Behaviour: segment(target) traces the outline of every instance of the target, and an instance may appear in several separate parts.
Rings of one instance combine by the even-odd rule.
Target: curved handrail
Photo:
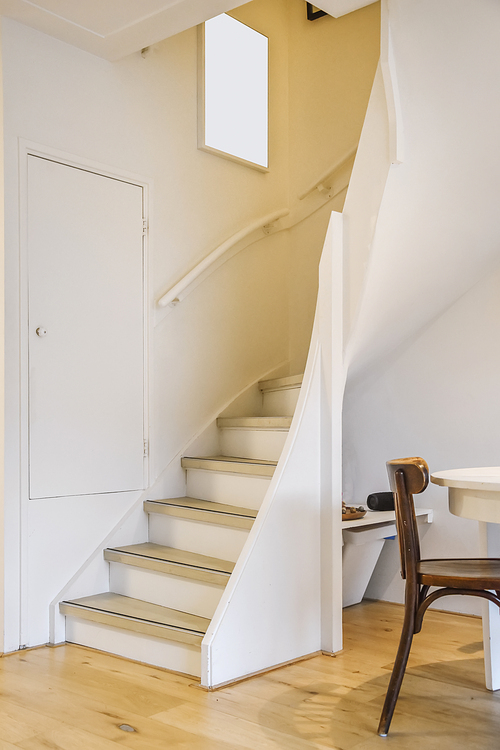
[[[261,227],[267,234],[266,230],[277,221],[290,213],[290,209],[281,209],[265,216],[255,221],[229,238],[210,253],[164,294],[157,302],[158,308],[162,309],[175,306],[182,298],[183,293],[205,272],[236,245]],[[321,193],[330,193],[332,186],[332,177],[345,166],[347,162],[355,157],[357,150],[357,145],[346,154],[325,172],[303,193],[299,197],[300,201],[316,189]],[[299,210],[294,212],[293,220],[287,224],[287,229],[305,219],[304,211]],[[336,191],[335,195],[328,195],[328,199],[333,198],[345,189],[345,184],[341,189]],[[328,181],[330,185],[324,185]]]
[[[338,171],[351,159],[355,157],[357,150],[357,145],[326,171],[313,184],[308,187],[308,189],[298,196],[299,200],[302,200],[316,189],[320,192],[327,192],[331,189],[331,185],[327,187],[323,184]]]
[[[264,229],[278,220],[289,214],[289,209],[284,209],[274,212],[255,221],[251,224],[233,235],[215,249],[201,261],[167,292],[158,300],[158,306],[162,308],[175,304],[179,301],[178,296],[200,276],[205,270],[239,242],[255,231],[260,228]]]

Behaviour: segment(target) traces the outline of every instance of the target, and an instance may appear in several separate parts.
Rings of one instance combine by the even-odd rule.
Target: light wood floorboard
[[[399,635],[403,611],[399,605],[365,602],[345,610],[345,649],[335,657],[317,656],[210,693],[203,691],[192,679],[73,645],[20,652],[0,659],[0,750],[115,750],[119,747],[135,750],[374,750],[388,746],[397,750],[497,750],[500,746],[500,695],[485,690],[480,620],[432,611],[425,616],[423,632],[415,638],[412,654],[388,739],[375,734]],[[128,733],[119,728],[124,723],[137,731]]]

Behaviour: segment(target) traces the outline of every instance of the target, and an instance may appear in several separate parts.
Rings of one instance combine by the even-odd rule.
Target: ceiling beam
[[[378,0],[319,0],[318,2],[314,2],[314,5],[334,17],[337,18],[352,12],[361,8],[372,4]]]
[[[72,18],[72,0],[60,0],[55,6],[49,2],[47,10],[43,6],[45,0],[38,0],[36,4],[27,0],[0,0],[0,14],[24,24],[102,58],[112,61],[117,60],[201,23],[216,15],[233,9],[243,4],[242,0],[165,0],[163,8],[144,19],[144,7],[140,0],[135,0],[136,13],[134,7],[134,0],[129,0],[136,17],[131,23],[107,34],[102,34],[92,29],[92,23],[86,22],[87,28],[75,22]],[[375,2],[377,0],[318,0],[315,5],[330,15],[338,17]],[[58,8],[58,13],[52,11],[53,6]],[[110,27],[114,19],[110,18]]]

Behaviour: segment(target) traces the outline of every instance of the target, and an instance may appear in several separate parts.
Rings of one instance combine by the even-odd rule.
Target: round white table
[[[458,516],[479,521],[480,533],[481,555],[485,557],[500,557],[500,467],[483,467],[479,468],[460,469],[438,472],[431,474],[431,482],[448,488],[449,506],[450,512]],[[500,608],[484,599],[483,604],[483,638],[484,642],[486,687],[491,690],[500,690]]]

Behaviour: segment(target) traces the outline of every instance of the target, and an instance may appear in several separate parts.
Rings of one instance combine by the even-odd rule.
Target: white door
[[[141,489],[144,485],[144,364],[143,197],[140,186],[34,156],[28,157],[29,375],[29,426],[30,498],[39,498],[115,492]]]

